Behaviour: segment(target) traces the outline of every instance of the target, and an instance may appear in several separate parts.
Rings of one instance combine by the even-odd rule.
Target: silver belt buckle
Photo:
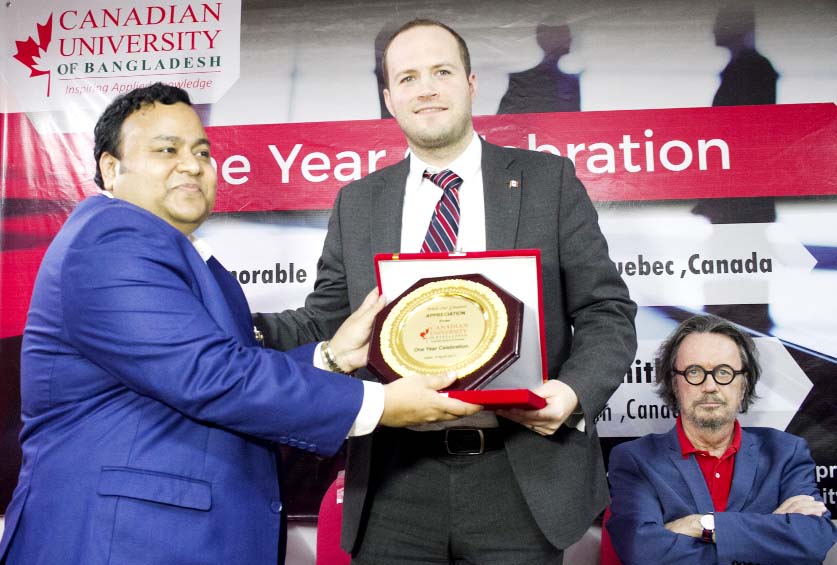
[[[482,429],[478,428],[447,428],[445,431],[445,439],[444,441],[447,454],[452,455],[479,455],[485,453],[485,437]],[[458,432],[474,432],[478,434],[479,440],[479,447],[477,450],[451,451],[448,438],[449,434],[452,430]]]

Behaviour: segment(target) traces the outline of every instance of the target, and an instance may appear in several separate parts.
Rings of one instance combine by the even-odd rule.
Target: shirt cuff
[[[384,411],[385,399],[383,385],[379,383],[366,381],[362,381],[364,388],[363,402],[354,423],[348,432],[348,437],[355,437],[369,434],[375,430],[379,423]]]
[[[364,388],[364,392],[362,404],[357,416],[353,424],[348,433],[347,437],[354,437],[366,435],[372,433],[378,425],[383,414],[385,402],[384,392],[382,384],[368,381],[362,381]],[[316,368],[328,371],[328,369],[325,365],[322,353],[323,342],[319,342],[315,348],[313,358],[313,364]]]
[[[586,424],[583,412],[581,411],[579,405],[579,409],[575,412],[574,412],[564,421],[564,425],[572,429],[576,429],[580,432],[584,433],[586,429]]]
[[[327,371],[329,370],[325,365],[322,353],[322,347],[324,342],[319,342],[316,347],[314,351],[313,358],[313,364],[316,368]]]

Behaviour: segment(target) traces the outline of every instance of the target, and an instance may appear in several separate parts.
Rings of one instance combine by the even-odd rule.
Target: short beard
[[[451,124],[449,129],[445,129],[434,133],[428,132],[410,131],[408,128],[403,130],[410,144],[424,151],[435,151],[449,149],[457,146],[465,140],[470,138],[472,127],[472,117],[469,112],[466,119],[460,122]]]
[[[411,141],[417,146],[425,150],[433,150],[449,148],[455,146],[462,141],[466,137],[467,125],[450,130],[441,132],[432,136],[426,135],[414,136]]]
[[[734,416],[732,419],[719,417],[712,417],[702,418],[692,414],[684,415],[688,421],[700,429],[711,432],[716,432],[722,429],[726,425],[734,421]]]
[[[728,415],[728,414],[704,417],[697,416],[697,407],[693,404],[690,411],[682,416],[699,429],[711,432],[716,432],[720,430],[725,426],[731,424],[737,418],[735,413]],[[715,400],[711,398],[705,398],[702,400]]]
[[[681,410],[682,416],[691,424],[697,428],[709,432],[716,432],[735,421],[736,413],[729,414],[727,413],[708,416],[699,416],[697,412],[698,408],[697,404],[702,401],[721,401],[721,399],[710,395],[706,395],[700,400],[692,404],[691,409],[686,414]],[[725,404],[722,408],[726,408],[729,406]]]

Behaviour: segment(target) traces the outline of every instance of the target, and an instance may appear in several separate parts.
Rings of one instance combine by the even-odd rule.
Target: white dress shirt
[[[464,180],[458,191],[460,206],[460,219],[456,250],[469,252],[486,250],[485,218],[481,161],[482,146],[475,133],[473,139],[464,152],[446,167]],[[404,202],[402,212],[402,227],[400,251],[404,253],[419,253],[436,206],[444,191],[430,180],[422,177],[425,170],[435,173],[441,170],[423,162],[411,153],[410,158],[410,169],[406,183]]]
[[[482,145],[475,132],[470,143],[462,154],[444,168],[452,171],[464,180],[458,191],[460,207],[460,219],[456,251],[473,252],[486,250],[486,235],[482,169],[481,165]],[[411,153],[410,158],[410,170],[406,182],[404,203],[402,211],[401,253],[419,253],[436,206],[444,191],[430,180],[422,177],[425,170],[435,173],[441,169],[427,164]],[[480,428],[497,427],[498,423],[494,412],[485,411],[450,422],[429,424],[411,427],[416,430],[436,430],[451,427],[476,427]]]

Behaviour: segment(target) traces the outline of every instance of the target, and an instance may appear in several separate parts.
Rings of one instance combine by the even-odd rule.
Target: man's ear
[[[383,91],[385,105],[389,111],[390,115],[395,116],[395,114],[392,107],[389,90],[386,87]]]
[[[112,191],[114,183],[118,173],[119,164],[119,160],[108,152],[104,152],[100,157],[99,162],[99,166],[105,190]]]

